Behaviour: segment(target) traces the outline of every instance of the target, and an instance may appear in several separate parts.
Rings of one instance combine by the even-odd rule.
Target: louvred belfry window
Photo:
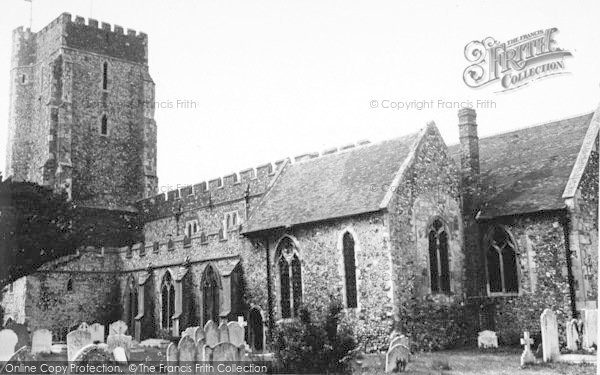
[[[429,257],[430,265],[430,271],[431,289],[432,293],[439,293],[450,294],[449,258],[448,253],[448,235],[444,225],[440,219],[435,219],[430,226],[428,230]]]
[[[302,280],[301,263],[298,250],[293,241],[288,237],[284,237],[279,243],[276,254],[279,270],[281,309],[282,318],[290,318],[298,316],[298,310],[302,300]]]
[[[486,240],[487,250],[486,258],[487,262],[488,283],[490,293],[518,293],[519,290],[516,247],[509,234],[503,227],[495,226],[489,233]]]

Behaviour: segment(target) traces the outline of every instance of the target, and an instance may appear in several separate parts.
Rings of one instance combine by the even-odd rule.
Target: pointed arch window
[[[277,262],[279,269],[281,308],[282,318],[290,318],[298,316],[298,310],[302,300],[302,287],[301,264],[298,249],[290,237],[284,237],[280,242],[277,248],[276,254]]]
[[[430,264],[430,271],[431,289],[432,293],[441,293],[450,294],[449,258],[448,253],[448,236],[447,231],[443,223],[440,219],[434,219],[428,229],[429,258]]]
[[[347,231],[343,236],[343,253],[344,265],[345,287],[346,306],[349,308],[357,308],[357,302],[356,268],[355,251],[355,244],[353,236]]]
[[[519,289],[517,261],[517,249],[508,231],[500,226],[496,226],[490,230],[486,239],[487,251],[486,255],[488,276],[489,293],[518,293]]]
[[[220,313],[220,283],[219,276],[210,263],[206,268],[203,275],[202,282],[203,310],[203,321],[205,325],[210,320],[218,324]]]
[[[67,284],[67,291],[72,291],[73,289],[73,281],[72,279],[68,279]]]
[[[175,290],[171,276],[170,272],[167,272],[164,277],[161,285],[162,317],[161,324],[163,329],[168,329],[172,328],[172,317],[175,311]]]

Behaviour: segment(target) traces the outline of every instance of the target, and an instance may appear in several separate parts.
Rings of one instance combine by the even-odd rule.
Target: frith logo
[[[479,88],[498,81],[502,88],[499,92],[511,90],[524,86],[533,81],[550,76],[569,73],[565,70],[564,58],[572,56],[571,52],[559,48],[554,38],[557,28],[552,28],[544,30],[540,30],[515,38],[503,44],[491,37],[486,38],[481,41],[473,41],[465,46],[464,54],[466,59],[473,64],[466,68],[463,74],[463,80],[470,88]]]

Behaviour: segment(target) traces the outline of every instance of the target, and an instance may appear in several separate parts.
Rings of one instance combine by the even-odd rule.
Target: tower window
[[[103,63],[102,88],[103,90],[107,90],[108,88],[108,63],[106,62]]]
[[[22,74],[21,77],[21,84],[25,84],[27,79],[27,76],[24,74]]]
[[[106,115],[102,115],[100,129],[100,134],[106,136],[108,135],[108,120]]]
[[[71,279],[69,279],[67,283],[67,291],[72,291],[73,289],[73,280]]]

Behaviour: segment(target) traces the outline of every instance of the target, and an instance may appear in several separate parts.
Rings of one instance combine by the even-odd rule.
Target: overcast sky
[[[33,30],[37,31],[61,13],[65,12],[146,32],[149,36],[149,67],[156,86],[156,100],[161,102],[194,101],[196,109],[157,109],[159,184],[162,190],[206,180],[279,159],[366,139],[377,141],[416,131],[434,119],[448,145],[458,142],[456,107],[438,108],[438,102],[490,100],[496,108],[478,108],[479,135],[482,136],[593,111],[600,101],[600,1],[436,1],[265,1],[103,0],[33,0]],[[572,52],[573,57],[565,60],[568,74],[536,81],[519,90],[497,93],[499,85],[476,89],[468,88],[463,81],[463,71],[469,64],[464,56],[465,44],[491,36],[502,42],[538,30],[552,27],[560,29],[556,39],[558,46]],[[4,168],[7,133],[11,30],[29,23],[29,4],[23,0],[2,0],[0,15],[0,89],[0,166]],[[434,101],[433,109],[415,110],[381,108],[383,101]],[[378,100],[378,108],[371,108],[371,100]]]

